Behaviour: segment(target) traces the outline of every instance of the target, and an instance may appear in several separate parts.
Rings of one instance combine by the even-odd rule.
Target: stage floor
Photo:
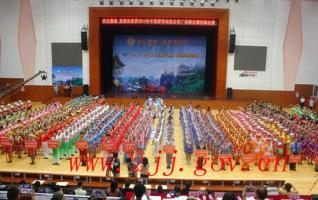
[[[313,166],[305,164],[297,167],[297,171],[296,172],[288,170],[288,166],[286,166],[286,172],[273,172],[273,166],[269,172],[260,172],[257,167],[252,166],[250,172],[244,172],[240,170],[240,166],[236,166],[232,172],[228,169],[225,171],[213,172],[210,166],[211,162],[210,160],[206,166],[207,172],[205,176],[194,176],[195,164],[195,157],[192,158],[192,165],[186,165],[185,155],[183,152],[183,137],[179,119],[179,110],[176,108],[174,117],[175,129],[175,144],[177,150],[175,168],[171,176],[164,176],[162,172],[169,172],[166,168],[165,155],[161,155],[161,163],[159,166],[159,170],[155,178],[175,178],[180,179],[184,178],[188,179],[235,180],[284,180],[293,184],[301,194],[305,195],[309,194],[309,190],[317,179],[318,174],[314,172]],[[47,173],[63,175],[82,175],[105,176],[105,172],[102,171],[100,162],[99,161],[94,171],[86,171],[86,167],[80,167],[77,172],[70,170],[70,162],[64,159],[59,166],[52,166],[53,161],[51,156],[48,160],[43,159],[43,156],[37,156],[35,165],[30,165],[30,159],[24,154],[22,159],[17,159],[17,155],[14,155],[13,163],[5,163],[5,154],[0,154],[0,171],[9,172],[16,172]],[[150,164],[150,173],[155,172],[155,165],[152,153],[153,149],[153,145],[149,142],[145,154],[149,158]],[[121,176],[126,177],[127,175],[127,166],[122,162],[121,167]],[[318,185],[316,185],[310,193],[313,194],[318,194]],[[120,156],[121,162],[122,160],[122,153]],[[178,170],[183,167],[183,171]]]

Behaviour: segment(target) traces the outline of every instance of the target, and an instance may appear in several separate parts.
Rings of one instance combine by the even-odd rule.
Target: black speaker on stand
[[[89,96],[89,86],[86,84],[84,84],[83,87],[83,95]]]
[[[87,34],[87,28],[85,24],[81,30],[81,40],[82,50],[88,50]]]
[[[233,89],[231,88],[227,88],[227,94],[226,92],[227,96],[226,95],[227,99],[228,100],[232,100],[233,95],[232,97],[233,93],[232,95],[233,92]]]
[[[234,29],[234,26],[230,31],[229,46],[229,53],[233,53],[235,52],[236,40],[236,33]]]

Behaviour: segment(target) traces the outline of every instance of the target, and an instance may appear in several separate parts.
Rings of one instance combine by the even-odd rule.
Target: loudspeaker
[[[233,89],[231,88],[227,88],[227,100],[231,100],[232,99],[232,95]]]
[[[87,35],[87,29],[86,28],[82,28],[81,33],[81,40],[82,50],[88,50]]]
[[[229,46],[229,53],[234,53],[235,52],[236,38],[236,34],[235,33],[231,33],[230,35]]]
[[[84,95],[88,96],[89,94],[89,88],[87,84],[84,84],[83,87],[83,95]]]

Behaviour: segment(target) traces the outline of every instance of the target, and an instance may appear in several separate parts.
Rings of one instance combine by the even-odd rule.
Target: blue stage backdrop
[[[82,68],[82,66],[52,66],[52,79],[53,85],[62,85],[71,83],[74,86],[79,86],[83,85]]]
[[[113,43],[113,91],[133,91],[148,92],[191,93],[204,93],[204,88],[206,61],[206,38],[199,36],[186,36],[142,35],[115,35]]]

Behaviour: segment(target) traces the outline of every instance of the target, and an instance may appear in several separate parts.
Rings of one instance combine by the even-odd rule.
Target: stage
[[[165,105],[170,106],[168,105],[172,105],[176,108],[179,108],[179,106],[184,105],[190,105],[190,104],[194,106],[199,105],[203,108],[210,108],[215,110],[223,108],[228,109],[237,109],[240,107],[244,107],[249,103],[253,101],[244,99],[240,100],[229,100],[207,96],[197,95],[192,95],[188,94],[178,95],[163,95],[161,96],[156,93],[142,93],[137,96],[132,98],[134,95],[133,93],[121,92],[117,93],[105,94],[104,96],[109,104],[120,104],[127,105],[133,102],[137,102],[142,105],[144,103],[145,99],[149,97],[149,96],[154,97],[161,97],[164,101]],[[49,100],[44,103],[48,103],[58,101],[65,103],[78,96],[70,97],[66,97],[56,96]],[[189,96],[193,96],[190,98],[184,98]]]
[[[261,172],[256,166],[252,166],[250,171],[246,172],[241,171],[239,166],[235,166],[234,170],[230,171],[228,165],[226,171],[220,170],[222,171],[214,172],[211,168],[211,160],[209,160],[205,166],[206,172],[205,176],[197,176],[194,174],[195,166],[195,158],[193,154],[191,165],[187,165],[183,148],[183,136],[179,120],[179,109],[176,109],[174,118],[175,130],[175,142],[177,153],[175,154],[176,158],[175,167],[173,173],[169,176],[164,176],[164,172],[167,174],[171,171],[166,169],[165,155],[161,155],[161,159],[158,172],[153,178],[160,179],[178,179],[207,180],[240,180],[262,181],[271,180],[284,180],[293,184],[301,194],[305,195],[309,194],[309,190],[317,179],[317,173],[315,173],[312,165],[307,165],[306,161],[303,165],[297,165],[297,172],[289,171],[288,166],[286,166],[286,171],[282,173],[282,163],[279,167],[277,172],[272,171],[274,167],[272,164],[269,172]],[[88,171],[85,167],[79,167],[78,171],[70,169],[70,160],[61,160],[60,166],[52,166],[53,160],[51,156],[48,160],[43,159],[43,156],[36,156],[36,165],[30,165],[30,159],[24,154],[22,159],[18,159],[16,154],[14,156],[13,163],[5,163],[5,154],[1,154],[0,157],[2,161],[0,165],[0,172],[11,172],[43,174],[52,174],[60,176],[67,175],[101,177],[105,177],[105,171],[102,171],[101,161],[99,159],[94,170],[91,167]],[[153,151],[153,146],[150,141],[147,146],[145,154],[149,159],[150,165],[150,172],[152,175],[155,171],[156,166],[154,162]],[[121,151],[120,157],[121,163],[121,177],[127,177],[127,166],[122,161],[123,156]],[[108,99],[109,102],[116,103],[128,101],[128,99],[119,99]],[[223,101],[213,100],[205,105],[213,105],[231,101]],[[318,193],[318,184],[313,189],[311,193]],[[184,100],[182,104],[191,100]],[[215,113],[218,111],[214,110],[211,112]],[[170,104],[165,100],[166,105]],[[178,100],[170,100],[174,102]],[[216,165],[216,171],[218,168]]]

